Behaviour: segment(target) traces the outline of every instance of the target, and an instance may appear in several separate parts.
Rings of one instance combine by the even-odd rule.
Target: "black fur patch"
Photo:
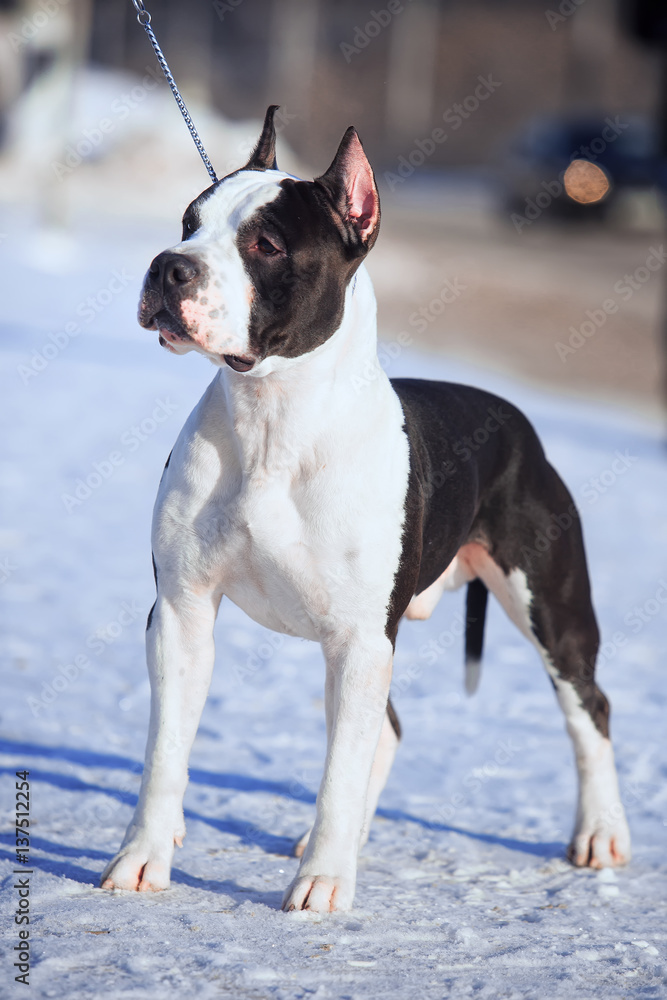
[[[512,449],[505,425],[522,421],[531,432],[528,422],[504,400],[470,387],[411,379],[395,379],[392,384],[400,399],[405,416],[405,431],[410,445],[410,472],[403,537],[403,552],[390,605],[389,636],[414,595],[422,592],[440,576],[466,541],[485,540],[487,532],[478,517],[483,494],[511,461]],[[502,535],[502,531],[492,531],[493,536]],[[486,424],[494,431],[486,431]]]
[[[561,678],[572,683],[601,734],[608,736],[608,702],[594,681],[599,635],[592,604],[579,516],[569,492],[546,459],[537,435],[524,415],[510,403],[481,390],[459,385],[407,379],[391,380],[405,413],[405,430],[410,446],[410,470],[403,536],[403,550],[388,611],[386,634],[394,641],[399,619],[413,596],[425,590],[442,574],[463,544],[479,541],[506,575],[516,568],[524,571],[533,600],[530,611],[532,630]]]
[[[181,240],[186,241],[192,237],[197,232],[201,225],[199,207],[204,199],[200,196],[188,206],[182,218],[182,233]]]
[[[466,599],[465,650],[466,663],[471,662],[479,663],[482,659],[485,621],[488,593],[487,587],[479,578],[468,583]]]
[[[286,179],[281,182],[281,193],[271,202],[261,207],[238,228],[236,244],[255,291],[251,311],[249,334],[250,350],[260,359],[272,355],[296,358],[317,348],[336,331],[342,320],[346,287],[362,259],[346,245],[343,222],[337,215],[324,188],[317,183]],[[267,254],[256,246],[266,240],[277,252]]]
[[[401,740],[402,732],[399,720],[390,698],[388,699],[387,708],[387,714],[391,725],[398,740]]]

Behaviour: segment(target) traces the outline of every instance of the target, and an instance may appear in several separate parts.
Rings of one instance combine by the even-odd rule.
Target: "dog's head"
[[[183,217],[182,241],[155,257],[145,278],[138,318],[144,328],[158,330],[161,344],[176,354],[195,349],[221,365],[225,362],[236,371],[264,375],[282,365],[280,360],[301,357],[324,343],[341,325],[347,284],[378,236],[380,215],[379,200],[373,174],[354,127],[347,129],[330,168],[312,182],[301,181],[276,169],[274,116],[277,106],[269,107],[257,146],[246,166],[212,185],[189,205]]]

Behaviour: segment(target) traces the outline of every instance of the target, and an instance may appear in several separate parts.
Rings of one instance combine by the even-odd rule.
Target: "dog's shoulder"
[[[395,378],[390,381],[401,403],[414,466],[420,476],[430,480],[439,473],[450,479],[468,480],[475,479],[481,488],[499,471],[526,457],[543,459],[542,447],[532,425],[520,409],[507,400],[485,390],[462,384],[410,378]]]

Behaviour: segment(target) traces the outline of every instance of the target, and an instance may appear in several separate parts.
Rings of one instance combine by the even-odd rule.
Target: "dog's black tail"
[[[468,695],[473,695],[477,689],[480,677],[484,635],[484,630],[488,593],[487,586],[477,577],[468,584],[466,599],[465,656],[465,688]]]

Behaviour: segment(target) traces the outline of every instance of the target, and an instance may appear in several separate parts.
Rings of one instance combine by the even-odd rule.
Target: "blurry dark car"
[[[665,179],[666,165],[659,153],[657,130],[647,118],[636,115],[602,114],[583,117],[543,116],[532,121],[519,132],[506,153],[502,176],[503,193],[506,210],[529,218],[534,211],[530,205],[536,206],[539,212],[570,219],[602,218],[608,213],[615,200],[624,189],[643,189],[659,186]],[[610,189],[602,200],[593,204],[582,204],[571,199],[564,190],[563,174],[572,159],[588,160],[603,168],[610,182]]]

